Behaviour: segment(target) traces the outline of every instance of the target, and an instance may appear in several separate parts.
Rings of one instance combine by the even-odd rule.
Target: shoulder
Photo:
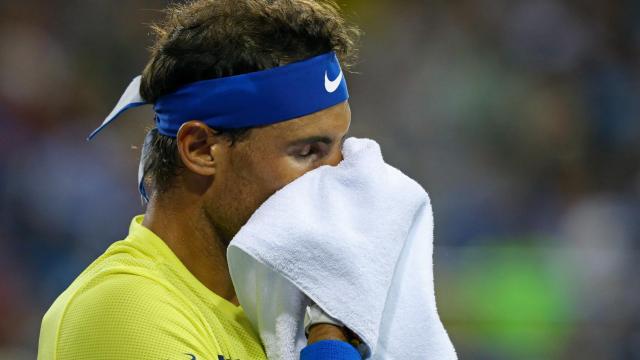
[[[97,277],[87,282],[83,287],[79,288],[68,298],[62,318],[66,322],[77,320],[88,320],[101,323],[108,323],[112,319],[131,319],[128,321],[139,320],[143,317],[149,321],[157,321],[159,317],[163,318],[168,317],[183,304],[158,280],[150,277],[131,273],[121,273]],[[149,315],[157,315],[153,318]]]
[[[174,358],[180,359],[185,354],[193,354],[202,358],[208,358],[213,354],[217,354],[217,349],[213,349],[198,326],[194,326],[193,316],[188,305],[174,292],[157,279],[137,274],[117,272],[92,279],[77,289],[58,304],[53,304],[51,312],[57,305],[57,319],[44,319],[41,337],[48,336],[54,339],[52,353],[56,353],[58,359],[76,358],[91,359],[119,358],[117,359]],[[53,333],[44,334],[47,321],[55,322]]]

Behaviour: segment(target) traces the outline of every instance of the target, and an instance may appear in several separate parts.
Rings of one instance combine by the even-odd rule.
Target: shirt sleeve
[[[52,352],[54,360],[81,359],[89,360],[116,359],[185,359],[217,359],[219,352],[216,346],[216,341],[206,334],[197,319],[192,319],[187,316],[189,312],[179,300],[162,286],[141,276],[125,274],[111,276],[89,290],[78,293],[67,305],[57,327],[57,332],[48,336],[56,336],[55,347]]]
[[[338,340],[324,340],[313,343],[302,349],[301,353],[300,360],[360,360],[362,359],[357,349],[350,344],[346,342]]]

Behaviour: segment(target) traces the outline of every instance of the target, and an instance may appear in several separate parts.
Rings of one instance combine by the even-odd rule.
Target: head
[[[201,208],[202,213],[225,241],[229,241],[260,204],[276,191],[303,174],[322,165],[336,165],[341,159],[341,146],[350,124],[349,104],[345,102],[312,114],[266,126],[244,129],[214,129],[195,119],[183,124],[175,139],[152,131],[145,150],[148,156],[146,185],[151,194],[151,203],[181,203],[162,199],[189,199],[190,203]],[[258,71],[306,59],[332,50],[336,52],[344,69],[348,69],[355,58],[355,44],[360,31],[345,22],[332,2],[311,0],[200,0],[170,8],[163,23],[154,26],[157,37],[150,59],[142,75],[141,94],[149,103],[191,82]]]

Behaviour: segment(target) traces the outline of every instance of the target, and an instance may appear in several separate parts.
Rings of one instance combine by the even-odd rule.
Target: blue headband
[[[189,120],[199,120],[214,128],[225,129],[251,127],[266,125],[288,120],[313,113],[348,100],[347,86],[338,59],[333,51],[309,59],[265,70],[244,74],[195,82],[182,87],[172,93],[160,97],[154,104],[156,126],[161,134],[175,138],[181,125]],[[126,110],[147,104],[139,94],[140,76],[136,76],[132,81],[112,111],[100,126],[89,135],[90,140]]]

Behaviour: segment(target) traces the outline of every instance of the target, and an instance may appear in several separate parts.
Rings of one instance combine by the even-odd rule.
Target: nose
[[[339,164],[343,159],[342,151],[342,147],[340,146],[335,146],[331,153],[323,159],[321,165],[326,165],[335,166]]]

